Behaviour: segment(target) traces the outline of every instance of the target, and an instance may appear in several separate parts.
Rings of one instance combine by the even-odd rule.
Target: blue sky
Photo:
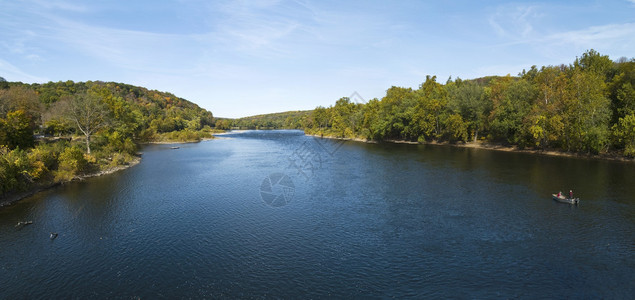
[[[357,92],[363,99],[380,98],[391,85],[418,88],[428,74],[437,76],[444,83],[449,76],[467,79],[488,75],[516,74],[532,65],[554,65],[571,62],[591,47],[613,59],[635,56],[635,0],[581,1],[368,1],[256,0],[252,1],[144,0],[131,1],[109,0],[74,1],[34,0],[0,0],[0,75],[10,81],[34,82],[99,80],[122,82],[173,93],[196,103],[220,117],[236,117],[291,110],[301,110],[330,105],[340,98]]]

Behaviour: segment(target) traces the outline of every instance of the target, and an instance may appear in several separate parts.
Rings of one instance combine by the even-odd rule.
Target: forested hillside
[[[25,84],[17,82],[8,82],[0,77],[0,195],[10,192],[24,190],[34,185],[66,181],[80,175],[126,164],[133,160],[139,143],[158,141],[195,141],[205,137],[211,137],[212,113],[191,102],[168,93],[125,84],[110,82],[51,82],[44,84]]]
[[[444,141],[452,142],[484,141],[518,146],[522,148],[553,149],[574,152],[595,154],[616,151],[626,156],[635,156],[635,60],[623,58],[613,61],[593,50],[589,50],[569,65],[549,66],[524,70],[517,76],[489,77],[473,80],[449,79],[444,84],[437,82],[436,76],[428,76],[418,89],[391,86],[382,99],[373,99],[364,104],[354,103],[347,98],[340,98],[333,106],[316,108],[305,123],[307,133],[350,138],[356,137],[372,140]]]

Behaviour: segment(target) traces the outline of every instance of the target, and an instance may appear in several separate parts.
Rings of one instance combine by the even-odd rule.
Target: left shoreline
[[[97,177],[106,175],[114,173],[135,166],[141,162],[141,155],[135,157],[132,161],[124,165],[121,165],[103,170],[93,173],[75,176],[72,180],[68,181],[36,185],[27,191],[10,193],[0,198],[0,209],[6,206],[9,206],[21,200],[34,195],[38,193],[55,187],[61,185],[71,182],[84,180],[88,178]]]
[[[121,165],[103,170],[93,173],[76,176],[70,181],[51,183],[38,184],[26,191],[20,192],[14,192],[0,197],[0,209],[6,206],[9,206],[23,199],[34,195],[40,192],[74,181],[81,181],[89,178],[102,176],[114,173],[135,166],[141,162],[141,154],[138,154],[132,161],[124,165]],[[161,144],[180,144],[197,143],[215,139],[215,137],[203,138],[199,140],[183,141],[164,141],[143,143],[140,145]]]

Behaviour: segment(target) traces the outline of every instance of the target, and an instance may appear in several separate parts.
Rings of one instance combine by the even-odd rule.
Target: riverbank
[[[0,209],[5,206],[8,206],[18,201],[54,187],[75,181],[81,181],[89,178],[102,176],[110,174],[135,166],[141,162],[141,156],[136,156],[133,160],[124,165],[121,165],[102,170],[92,173],[79,175],[68,181],[60,182],[52,182],[37,184],[32,187],[27,191],[10,193],[0,197]]]
[[[10,205],[20,200],[36,194],[39,192],[70,182],[84,180],[88,178],[101,176],[109,174],[135,166],[141,162],[141,156],[136,156],[131,161],[123,165],[112,167],[95,172],[86,174],[78,175],[67,181],[59,182],[54,182],[52,181],[34,184],[27,191],[17,192],[13,192],[0,196],[0,208],[6,206]],[[196,143],[216,139],[213,135],[210,137],[206,137],[195,139],[182,141],[178,140],[166,140],[143,143],[140,145],[147,144],[177,144]]]
[[[454,147],[480,149],[497,151],[510,152],[526,153],[542,155],[578,158],[610,160],[612,161],[635,162],[635,158],[631,158],[625,157],[617,153],[595,154],[589,154],[568,152],[564,151],[552,150],[526,149],[521,149],[516,146],[513,146],[483,142],[479,141],[475,142],[457,143],[430,141],[432,142],[418,142],[402,140],[386,140],[383,142],[399,144],[425,145],[449,146]],[[351,141],[369,143],[378,143],[380,142],[359,138],[343,138],[323,135],[307,134],[306,135],[315,137]]]

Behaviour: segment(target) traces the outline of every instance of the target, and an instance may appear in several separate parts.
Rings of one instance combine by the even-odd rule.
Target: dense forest
[[[395,87],[389,88],[382,99],[373,99],[364,104],[354,103],[347,98],[341,98],[333,106],[316,108],[304,122],[305,133],[345,138],[361,138],[371,140],[401,140],[425,142],[434,141],[456,142],[479,141],[536,149],[553,149],[572,152],[596,154],[612,151],[631,157],[635,156],[635,60],[623,58],[613,61],[593,50],[589,50],[569,65],[537,67],[522,71],[518,76],[488,77],[473,80],[449,79],[444,84],[437,82],[436,76],[428,76],[418,89]]]
[[[172,94],[114,82],[51,82],[44,84],[25,84],[18,82],[8,82],[0,76],[0,197],[7,193],[25,190],[35,186],[67,181],[82,175],[127,164],[134,160],[139,143],[162,141],[195,141],[212,136],[213,114],[195,104]]]
[[[311,112],[312,111],[287,111],[289,112],[284,112],[252,116],[235,119],[217,118],[215,124],[216,128],[225,130],[230,129],[303,129]]]

